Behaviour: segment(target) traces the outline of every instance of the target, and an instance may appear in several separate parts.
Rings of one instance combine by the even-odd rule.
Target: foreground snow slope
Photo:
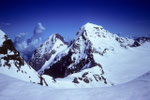
[[[150,73],[148,73],[130,82],[120,85],[113,86],[109,87],[98,88],[74,89],[54,89],[46,87],[43,87],[39,85],[35,84],[27,83],[7,76],[2,74],[0,74],[0,100],[48,100],[46,99],[53,100],[150,100]]]

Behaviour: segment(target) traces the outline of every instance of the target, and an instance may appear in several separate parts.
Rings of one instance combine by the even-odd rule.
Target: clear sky
[[[89,22],[103,26],[105,29],[111,32],[116,33],[120,33],[124,35],[139,36],[146,35],[150,34],[150,0],[0,0],[0,27],[4,32],[8,34],[9,37],[13,39],[15,35],[20,33],[22,32],[26,32],[29,37],[33,32],[34,28],[38,22],[41,22],[42,24],[46,29],[44,33],[45,37],[47,37],[56,32],[60,34],[66,38],[66,40],[69,40],[73,38],[81,26],[87,22]]]

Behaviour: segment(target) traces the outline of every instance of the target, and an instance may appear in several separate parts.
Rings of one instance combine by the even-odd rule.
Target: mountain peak
[[[56,42],[56,38],[61,40],[64,44],[68,44],[60,34],[56,33],[52,34],[49,38],[49,40],[54,41]]]
[[[62,51],[67,48],[68,45],[67,42],[65,42],[63,37],[57,33],[55,33],[51,35],[48,40],[45,41],[40,47],[41,48],[36,49],[33,55],[32,56],[32,57],[29,61],[29,63],[34,69],[38,71],[43,66],[44,68],[47,67],[47,64],[51,63],[51,62],[57,54],[58,53],[61,51]]]
[[[81,27],[84,28],[86,30],[90,30],[94,28],[99,29],[103,29],[103,27],[99,25],[94,24],[89,22],[86,23],[86,24]]]
[[[103,27],[92,23],[87,22],[85,25],[83,25],[77,33],[75,39],[76,40],[81,36],[86,34],[87,35],[95,35],[92,33],[102,33],[106,31]]]

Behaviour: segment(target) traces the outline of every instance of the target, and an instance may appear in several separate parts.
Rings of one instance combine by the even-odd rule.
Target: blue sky
[[[6,33],[7,33],[10,38],[14,39],[15,35],[16,35],[22,32],[26,32],[27,36],[29,36],[30,37],[33,33],[34,28],[38,22],[41,22],[42,24],[46,29],[43,36],[47,37],[56,32],[60,34],[66,38],[66,40],[69,40],[73,38],[81,26],[87,22],[89,22],[103,26],[105,29],[111,32],[116,33],[121,33],[122,35],[139,36],[146,35],[150,34],[150,1],[148,0],[0,0],[0,28]]]

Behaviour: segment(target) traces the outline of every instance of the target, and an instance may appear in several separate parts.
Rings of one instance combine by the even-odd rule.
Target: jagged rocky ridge
[[[53,60],[58,53],[67,48],[68,43],[66,42],[65,42],[63,37],[56,33],[52,35],[51,35],[48,40],[43,43],[38,49],[34,51],[34,53],[28,63],[37,71],[43,67],[43,69],[45,65],[46,66],[49,62],[53,61]]]
[[[136,47],[140,46],[146,42],[150,42],[150,37],[141,37],[134,39],[134,43],[130,46],[132,47]]]
[[[30,82],[35,83],[40,83],[40,79],[39,76],[36,71],[34,71],[32,67],[28,65],[20,55],[20,54],[15,48],[11,40],[7,37],[5,33],[0,30],[0,73],[2,73],[12,77],[16,77],[15,78]]]

